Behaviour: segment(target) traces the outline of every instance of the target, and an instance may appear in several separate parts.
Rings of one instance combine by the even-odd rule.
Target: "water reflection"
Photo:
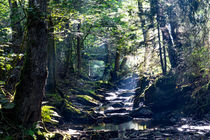
[[[149,126],[150,128],[151,123],[150,120],[143,119],[141,120],[134,120],[120,124],[105,124],[105,123],[95,126],[91,126],[86,129],[91,130],[103,130],[116,131],[120,130],[118,131],[131,130],[146,130]]]

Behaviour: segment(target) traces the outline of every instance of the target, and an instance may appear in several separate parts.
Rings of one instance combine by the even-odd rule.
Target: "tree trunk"
[[[64,71],[63,76],[65,77],[69,74],[73,74],[74,72],[74,70],[72,58],[72,52],[73,54],[72,50],[73,52],[72,47],[72,40],[73,42],[72,37],[69,33],[67,36],[66,42],[66,46],[67,44],[68,49],[66,53],[66,61],[64,65]]]
[[[81,72],[81,38],[79,34],[77,36],[77,70],[79,76]],[[79,22],[77,29],[78,33],[80,33],[80,30],[81,26]]]
[[[118,77],[117,72],[119,71],[120,67],[120,49],[117,48],[115,58],[115,65],[114,70],[111,74],[111,77],[112,81],[118,80],[117,79]]]
[[[120,67],[120,50],[118,49],[116,50],[115,63],[115,73],[119,71]]]
[[[46,88],[49,93],[55,93],[56,87],[56,65],[55,63],[56,59],[55,61],[56,54],[55,49],[54,32],[54,27],[53,22],[51,16],[49,17],[48,28],[48,47],[47,45],[48,53],[48,64],[47,62],[48,66],[48,75],[47,84],[47,88]]]
[[[22,71],[21,72],[21,79],[19,83],[16,88],[16,93],[14,99],[15,106],[14,109],[14,118],[18,123],[30,128],[33,124],[41,119],[41,104],[44,92],[44,89],[47,76],[46,64],[47,54],[47,31],[45,17],[46,14],[47,0],[29,0],[29,8],[32,9],[28,11],[27,23],[28,35],[27,46],[27,50],[25,59],[25,63]]]
[[[148,56],[148,48],[147,50],[148,46],[148,27],[146,25],[146,20],[144,16],[146,15],[144,11],[143,12],[143,7],[142,0],[138,0],[138,7],[139,13],[138,15],[140,19],[141,23],[141,28],[143,33],[144,45],[145,49],[144,60],[144,67],[146,67],[147,60]]]
[[[160,29],[159,25],[157,25],[158,27],[158,37],[159,49],[159,53],[161,65],[163,75],[167,74],[166,73],[166,72],[163,60],[162,51],[161,42],[160,35],[160,31],[159,27]]]
[[[110,49],[108,43],[105,44],[105,50],[106,48],[105,52],[106,50],[106,57],[104,63],[105,63],[105,67],[103,75],[103,79],[106,79],[107,75],[108,76],[110,69],[110,62],[111,64],[110,59]]]
[[[166,73],[166,68],[165,70],[166,66],[167,65],[163,65],[167,63],[165,62],[164,64],[162,53],[161,41],[160,32],[160,11],[159,4],[157,1],[157,16],[156,20],[157,18],[157,23],[158,37],[159,49],[159,53],[161,65],[163,75],[167,74]]]
[[[167,27],[165,27],[160,30],[162,30],[163,40],[166,44],[167,42],[168,47],[167,51],[168,50],[169,59],[171,64],[172,69],[173,68],[177,67],[177,60],[178,62],[177,57],[176,50],[174,49],[172,41],[170,36],[169,29],[168,31]]]
[[[11,9],[10,17],[12,32],[12,39],[13,49],[15,53],[17,53],[21,52],[20,48],[22,41],[23,33],[21,23],[21,15],[18,7],[17,2],[16,0],[9,0],[10,9]]]

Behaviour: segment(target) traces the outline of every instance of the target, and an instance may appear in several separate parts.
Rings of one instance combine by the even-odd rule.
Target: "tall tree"
[[[157,4],[156,9],[157,7],[156,12],[157,12],[156,15],[157,13],[156,21],[157,19],[157,24],[158,36],[159,50],[159,54],[161,66],[163,75],[167,74],[166,73],[166,59],[164,59],[163,58],[163,54],[164,56],[164,58],[166,58],[166,54],[164,50],[164,54],[162,53],[161,41],[160,28],[160,23],[161,25],[160,18],[160,14],[159,1],[157,1],[156,4]],[[165,48],[163,49],[165,50]],[[163,61],[165,60],[165,62]]]
[[[143,40],[145,49],[144,60],[144,66],[145,68],[146,64],[148,49],[148,26],[146,26],[146,12],[144,12],[143,7],[143,2],[142,0],[138,0],[138,8],[139,12],[138,15],[140,19],[142,32],[143,32],[143,36],[144,42]]]
[[[46,16],[47,0],[29,0],[29,8],[27,18],[27,28],[28,32],[27,36],[27,49],[24,66],[21,72],[21,79],[18,85],[17,84],[14,100],[15,105],[14,110],[14,115],[15,115],[14,119],[18,121],[18,123],[28,127],[32,126],[35,122],[41,119],[41,104],[44,92],[44,89],[47,76],[46,64],[47,54],[47,37]]]
[[[81,22],[79,22],[77,26],[78,35],[77,36],[77,70],[79,76],[81,72],[81,38],[80,34]]]

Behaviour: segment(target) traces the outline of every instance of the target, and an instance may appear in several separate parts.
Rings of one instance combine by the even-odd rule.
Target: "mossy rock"
[[[65,121],[69,121],[75,123],[83,124],[87,124],[96,122],[96,120],[93,116],[93,112],[91,111],[83,111],[75,106],[70,102],[69,103],[66,99],[65,101],[65,106],[63,107],[62,116],[63,116]]]
[[[162,90],[166,90],[176,88],[176,80],[175,76],[168,76],[170,77],[165,76],[163,77],[161,77],[156,80],[155,85],[157,87],[161,89]]]
[[[65,103],[62,109],[62,116],[63,116],[65,120],[69,121],[73,121],[78,118],[79,118],[83,115],[85,114],[80,110],[74,106],[73,105],[72,103],[66,100],[65,99]]]
[[[153,112],[159,112],[169,110],[171,110],[177,107],[176,105],[177,97],[178,97],[177,94],[176,84],[176,80],[174,76],[168,76],[170,77],[165,76],[163,77],[161,77],[155,81],[155,83],[150,86],[146,89],[145,88],[144,94],[145,100],[145,104],[151,107]]]
[[[96,94],[94,90],[88,89],[70,89],[70,92],[75,95],[86,95],[91,97],[96,100],[102,101],[106,99],[101,95],[99,94]]]
[[[76,99],[77,102],[82,104],[86,106],[92,106],[93,107],[98,106],[99,101],[98,101],[91,97],[87,95],[78,95],[77,94]]]
[[[46,94],[46,98],[48,99],[50,105],[51,105],[57,108],[60,108],[63,104],[64,99],[57,93],[53,94]]]
[[[191,104],[189,104],[188,109],[190,113],[195,115],[196,117],[201,118],[206,114],[210,113],[210,96],[209,83],[208,83],[204,85],[198,90],[194,91],[191,97],[192,97],[191,100]]]

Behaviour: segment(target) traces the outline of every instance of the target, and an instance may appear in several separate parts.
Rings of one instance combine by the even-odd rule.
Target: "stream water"
[[[135,95],[135,89],[137,85],[137,76],[133,75],[119,83],[118,90],[106,93],[106,97],[107,103],[96,108],[96,112],[101,114],[106,117],[104,117],[104,123],[100,123],[93,125],[83,126],[83,130],[77,130],[69,129],[69,133],[74,134],[78,134],[82,132],[91,132],[95,131],[100,132],[117,132],[117,139],[169,139],[167,138],[174,139],[189,139],[187,140],[196,139],[210,139],[210,120],[206,120],[199,123],[195,121],[190,123],[188,118],[183,118],[182,124],[171,126],[167,124],[163,124],[162,122],[155,122],[148,118],[133,118],[129,115],[133,108],[133,98]]]

